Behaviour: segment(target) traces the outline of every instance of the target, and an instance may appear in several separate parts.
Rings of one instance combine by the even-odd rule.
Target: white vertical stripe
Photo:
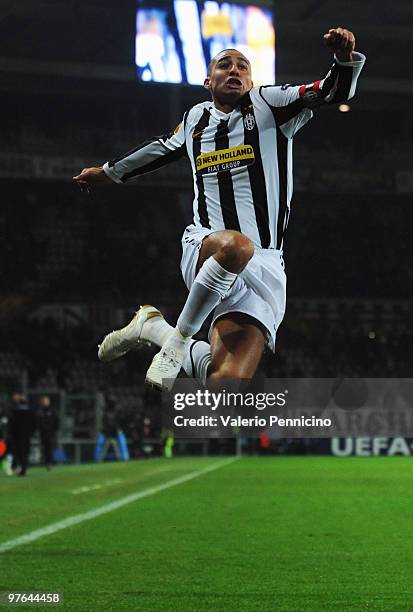
[[[236,208],[240,226],[241,232],[246,235],[256,244],[260,245],[261,241],[256,221],[255,212],[250,181],[247,168],[245,167],[231,172],[233,184]],[[229,124],[229,147],[235,147],[244,144],[244,127],[242,114],[240,109],[236,109],[232,114]]]
[[[276,134],[275,121],[270,112],[268,107],[256,91],[257,90],[253,90],[253,102],[257,109],[255,113],[259,132],[260,147],[266,188],[271,239],[270,245],[271,249],[276,247],[276,235],[279,204],[279,179],[277,157],[277,138]]]
[[[215,230],[220,230],[225,229],[219,193],[219,186],[216,173],[213,175],[204,175],[204,189],[208,216],[211,228]],[[224,116],[217,118],[215,113],[211,113],[210,121],[208,126],[204,132],[201,145],[201,153],[209,153],[216,150],[215,137],[217,127],[221,120]]]

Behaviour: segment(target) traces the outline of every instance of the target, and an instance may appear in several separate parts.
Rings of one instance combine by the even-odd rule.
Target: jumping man
[[[142,306],[128,325],[107,335],[99,348],[99,359],[110,362],[145,343],[160,347],[146,375],[146,382],[160,388],[171,388],[182,367],[188,375],[202,380],[249,379],[253,377],[266,346],[274,351],[276,332],[284,316],[286,299],[286,279],[282,254],[284,233],[288,222],[292,192],[292,137],[313,115],[312,109],[325,104],[338,104],[353,97],[358,77],[365,61],[365,56],[355,51],[354,33],[342,28],[334,28],[324,35],[325,42],[335,52],[333,64],[325,78],[309,84],[253,87],[249,60],[237,49],[227,49],[217,54],[210,63],[204,84],[213,100],[198,104],[185,113],[181,122],[172,134],[152,139],[134,150],[97,168],[85,168],[74,180],[86,191],[101,183],[123,183],[132,178],[157,169],[184,156],[190,159],[194,183],[193,224],[186,228],[182,239],[183,255],[180,270],[190,293],[174,328],[166,322],[159,310],[150,306]],[[209,343],[191,339],[213,311]]]

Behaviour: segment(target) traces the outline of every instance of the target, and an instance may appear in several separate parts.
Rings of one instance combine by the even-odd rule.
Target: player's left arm
[[[326,44],[334,53],[334,61],[328,73],[324,79],[318,82],[313,83],[313,89],[318,95],[318,105],[323,104],[330,103],[334,104],[343,102],[352,98],[355,93],[357,81],[366,59],[364,55],[355,51],[355,37],[352,31],[342,28],[335,28],[329,30],[323,37]]]
[[[365,62],[365,55],[355,51],[355,38],[352,32],[343,28],[335,28],[330,30],[323,36],[325,43],[335,52],[334,61],[327,75],[322,79],[298,86],[286,85],[279,87],[264,87],[260,88],[261,97],[265,100],[272,110],[276,122],[286,137],[291,138],[313,115],[312,110],[326,104],[337,104],[350,99],[354,96],[359,75]]]

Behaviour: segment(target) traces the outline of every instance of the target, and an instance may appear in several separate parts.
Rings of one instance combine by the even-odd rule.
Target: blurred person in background
[[[31,439],[36,427],[35,415],[32,409],[28,403],[26,395],[16,392],[12,396],[12,402],[9,426],[9,433],[11,441],[13,458],[13,466],[20,468],[17,474],[19,476],[25,476],[27,472],[29,455],[30,451]]]
[[[138,409],[136,412],[132,412],[128,417],[126,425],[126,434],[129,441],[128,447],[129,445],[130,456],[134,458],[141,458],[143,453],[142,448],[142,437],[143,419],[142,414]]]
[[[95,456],[97,461],[102,462],[105,458],[110,450],[112,449],[117,460],[129,460],[129,454],[126,437],[123,431],[120,412],[113,405],[108,407],[103,416],[102,427],[101,432],[99,433],[96,445]]]
[[[161,431],[161,441],[163,449],[163,453],[164,457],[169,459],[173,457],[174,438],[173,431],[168,428],[163,428]]]
[[[9,433],[9,413],[5,407],[0,414],[0,459],[4,472],[10,477],[13,473],[13,463],[12,446],[11,439]]]
[[[42,461],[48,471],[54,463],[53,452],[56,447],[57,441],[57,434],[59,427],[59,418],[51,403],[50,397],[45,395],[40,398],[36,416],[36,423],[40,437],[42,457]]]

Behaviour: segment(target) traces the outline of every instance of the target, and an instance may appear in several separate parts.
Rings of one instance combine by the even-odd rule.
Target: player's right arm
[[[113,181],[105,174],[103,167],[93,167],[89,168],[84,168],[80,174],[73,177],[73,179],[83,192],[90,192],[91,188],[96,185],[103,184],[109,184]]]
[[[106,163],[102,167],[92,168],[85,168],[79,175],[72,178],[83,191],[90,191],[92,186],[112,182],[123,183],[132,178],[158,169],[165,165],[175,161],[186,155],[185,131],[186,113],[182,122],[169,134],[153,138],[143,143],[136,148]]]

